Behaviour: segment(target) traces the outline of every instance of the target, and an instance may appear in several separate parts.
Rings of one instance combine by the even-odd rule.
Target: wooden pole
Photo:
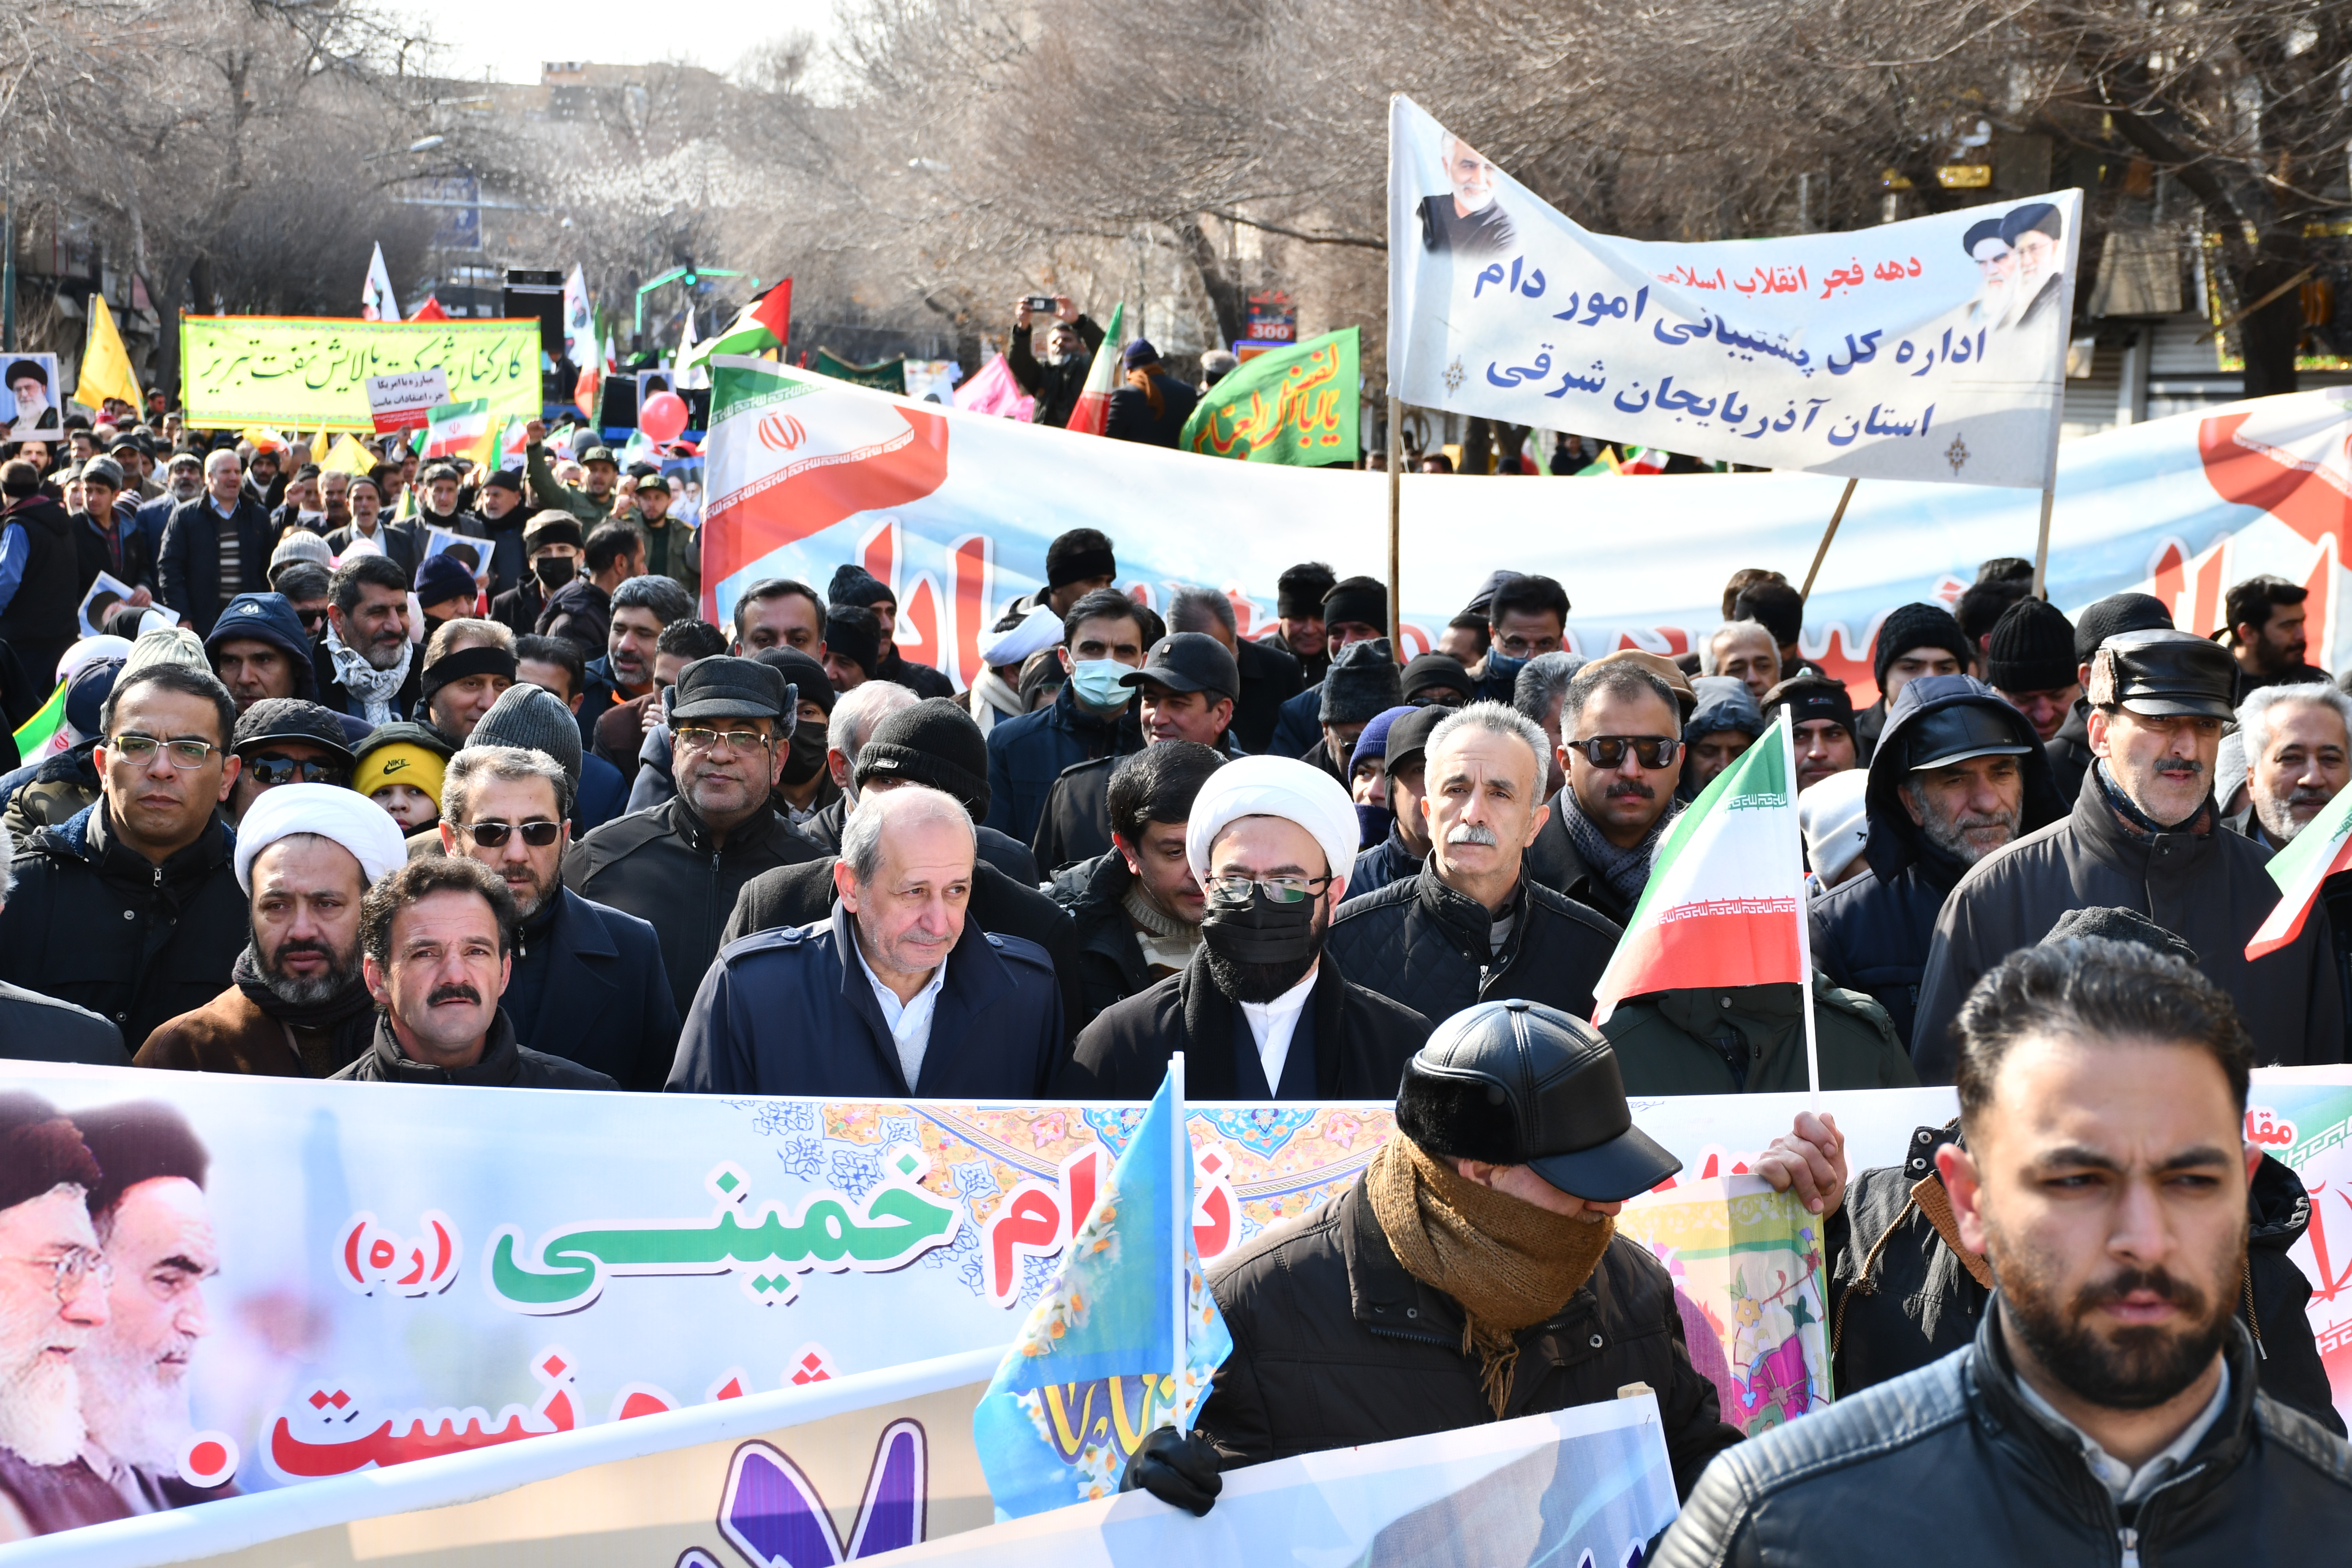
[[[2046,598],[2046,574],[2054,496],[2054,480],[2043,487],[2042,491],[2037,544],[2031,593],[2037,598]]]
[[[1801,601],[1807,600],[1858,483],[1858,478],[1849,478],[1805,577],[1801,592]]]
[[[1387,468],[1388,472],[1388,632],[1393,658],[1401,664],[1406,661],[1401,636],[1401,485],[1402,452],[1401,400],[1392,393],[1388,399]]]

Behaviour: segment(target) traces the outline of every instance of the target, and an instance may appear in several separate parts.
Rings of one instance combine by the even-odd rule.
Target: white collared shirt
[[[865,959],[861,946],[854,941],[863,971],[873,989],[892,1037],[909,1092],[915,1089],[925,1056],[937,1002],[943,986],[946,961],[933,969],[929,981],[912,999],[902,1004],[894,991],[878,978]]]
[[[2224,1360],[2213,1396],[2198,1416],[2166,1447],[2136,1469],[2107,1453],[2101,1445],[2062,1415],[2021,1377],[2015,1378],[2017,1387],[2034,1410],[2072,1435],[2079,1442],[2085,1464],[2118,1505],[2135,1503],[2175,1475],[2221,1416],[2230,1395],[2231,1372]]]
[[[1270,1002],[1239,1004],[1253,1032],[1270,1093],[1278,1091],[1297,1023],[1312,993],[1319,970],[1319,957],[1318,963],[1297,984]]]

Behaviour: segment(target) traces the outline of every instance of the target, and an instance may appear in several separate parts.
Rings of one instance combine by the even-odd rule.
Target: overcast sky
[[[745,30],[746,7],[710,0],[567,0],[561,5],[544,6],[467,0],[407,0],[397,8],[427,23],[448,51],[440,66],[452,76],[480,80],[487,68],[492,79],[516,83],[537,82],[542,62],[562,58],[616,64],[678,58],[716,70],[729,70],[744,50],[765,38],[797,30],[819,34],[830,30],[831,0],[769,0],[748,12],[758,16],[752,30]],[[648,27],[646,17],[657,16],[662,26]]]

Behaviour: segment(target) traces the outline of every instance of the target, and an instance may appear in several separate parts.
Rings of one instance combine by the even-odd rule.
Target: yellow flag
[[[142,405],[142,397],[110,310],[102,294],[94,291],[89,298],[89,327],[74,399],[95,413],[102,408],[105,398],[117,398],[137,411]]]
[[[326,472],[338,470],[356,474],[366,474],[372,471],[375,459],[361,443],[347,434],[338,439],[331,451],[322,458],[314,458]]]

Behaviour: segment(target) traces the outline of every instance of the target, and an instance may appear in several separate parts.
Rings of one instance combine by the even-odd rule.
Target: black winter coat
[[[1122,856],[1114,850],[1066,868],[1055,877],[1047,893],[1070,917],[1076,951],[1073,964],[1075,988],[1084,1013],[1073,1026],[1074,1037],[1112,1005],[1156,984],[1122,904],[1135,878]]]
[[[400,1051],[388,1020],[379,1016],[369,1050],[331,1076],[329,1080],[558,1089],[617,1089],[613,1079],[567,1059],[519,1047],[512,1022],[502,1008],[497,1012],[483,1057],[470,1067],[446,1069],[411,1060]]]
[[[1199,400],[1199,394],[1192,386],[1163,373],[1150,377],[1160,396],[1160,407],[1156,413],[1144,388],[1123,381],[1112,394],[1104,434],[1112,438],[1176,448],[1183,427]]]
[[[157,565],[158,598],[191,621],[200,637],[208,637],[222,608],[236,593],[267,589],[267,568],[277,540],[265,507],[249,495],[241,495],[233,516],[239,546],[241,583],[223,584],[219,558],[219,529],[223,521],[208,491],[174,508],[165,523]],[[413,574],[413,560],[404,568]]]
[[[394,563],[413,584],[427,539],[422,525],[413,520],[397,520],[380,514],[374,539],[387,558]],[[327,534],[329,548],[339,557],[348,551],[357,535],[356,524],[347,524]]]
[[[41,828],[18,847],[13,865],[16,885],[0,914],[0,979],[75,1004],[113,1022],[124,1038],[142,1041],[164,1021],[204,1005],[219,994],[247,940],[247,903],[232,867],[234,833],[215,816],[196,841],[158,868],[118,841],[102,801],[86,808],[60,826]]]
[[[1628,998],[1613,1010],[1602,1028],[1617,1057],[1624,1090],[1629,1096],[1801,1092],[1810,1087],[1801,995],[1793,981],[1744,986],[1681,988]],[[1863,994],[1835,987],[1817,970],[1811,975],[1820,1087],[1825,1090],[1916,1087],[1917,1078],[1906,1048],[1877,1005]]]
[[[79,637],[77,608],[79,601],[77,530],[59,503],[38,491],[0,508],[0,535],[12,526],[21,526],[27,552],[16,591],[0,615],[0,641],[20,641],[27,645],[57,645],[52,652],[58,653]],[[46,684],[49,670],[35,671],[36,679]]]
[[[1916,1186],[1932,1198],[1942,1192],[1937,1151],[1958,1140],[1956,1126],[1916,1128],[1903,1164],[1857,1172],[1825,1231],[1834,1386],[1840,1397],[1916,1371],[1972,1342],[1992,1294],[1962,1260],[1957,1233],[1948,1237],[1912,1195]],[[2263,1392],[2341,1436],[2345,1432],[2306,1314],[2312,1287],[2287,1253],[2308,1227],[2312,1201],[2293,1169],[2266,1155],[2249,1190],[2249,1257],[2237,1314],[2258,1345],[2257,1365]]]
[[[1393,826],[1381,843],[1358,853],[1345,889],[1349,901],[1374,893],[1398,881],[1409,880],[1418,875],[1423,860],[1413,857]]]
[[[2332,956],[2346,1017],[2347,1059],[2352,1058],[2352,872],[2339,872],[2326,878],[2321,885],[2321,901],[2326,911],[2330,926]],[[2274,852],[2281,847],[2273,844],[2250,805],[2224,821],[2230,829]]]
[[[1606,968],[1620,935],[1619,928],[1592,910],[1523,877],[1515,899],[1516,919],[1500,952],[1491,950],[1488,910],[1441,879],[1433,856],[1415,876],[1339,905],[1326,946],[1350,974],[1436,1024],[1484,1000],[1523,1000],[1558,1008],[1580,1019],[1592,1016],[1594,988]]]
[[[565,858],[562,872],[564,885],[583,897],[649,921],[660,937],[662,960],[678,1014],[682,1018],[723,939],[721,934],[744,887],[764,872],[817,859],[821,854],[771,808],[730,831],[720,847],[684,799],[676,797],[662,805],[617,818],[586,835]]]
[[[2294,942],[2250,964],[2243,948],[2281,896],[2265,870],[2268,851],[2221,826],[2210,802],[2201,818],[2208,829],[2143,836],[2126,829],[2105,799],[2095,771],[2087,775],[2070,816],[1978,864],[1956,887],[1937,921],[1910,1047],[1923,1083],[1951,1083],[1957,1058],[1948,1027],[1975,982],[2010,952],[2039,942],[2069,909],[2097,906],[2131,908],[2182,938],[2198,955],[2200,969],[2232,997],[2252,1039],[2257,1065],[2315,1065],[2345,1059],[2344,1019],[2335,967],[2332,930],[2324,909],[2315,909]]]
[[[683,1092],[866,1098],[1027,1100],[1044,1092],[1066,1037],[1051,960],[1033,942],[984,931],[971,920],[949,956],[917,1082],[910,1085],[856,944],[851,915],[838,907],[824,923],[762,931],[726,945],[711,968],[689,1013],[667,1089]]]
[[[2224,1349],[2231,1373],[2229,1397],[2218,1420],[2173,1476],[2138,1501],[2127,1524],[2105,1487],[2091,1473],[2075,1436],[2039,1416],[2023,1400],[1990,1313],[1969,1347],[1896,1382],[1877,1385],[1738,1445],[1707,1471],[1651,1562],[1664,1568],[1882,1563],[1896,1558],[1909,1568],[1991,1564],[2147,1564],[2148,1568],[2224,1568],[2334,1561],[2352,1530],[2352,1458],[2343,1441],[2260,1391],[2253,1345],[2234,1324]]]
[[[604,659],[608,652],[612,612],[610,593],[583,574],[565,584],[545,602],[532,628],[536,635],[567,637],[582,648],[584,657],[591,661]],[[590,713],[586,703],[581,711],[583,726],[592,722],[610,702],[596,705],[596,713]]]
[[[131,1058],[115,1025],[98,1014],[16,985],[0,983],[0,1058],[113,1067],[131,1066]]]
[[[2079,698],[2056,734],[2043,747],[2051,767],[2053,783],[2063,798],[2071,801],[2077,794],[2094,759],[2087,738],[2088,702]]]
[[[1133,701],[1116,717],[1105,720],[1078,708],[1074,686],[1066,685],[1049,707],[996,723],[987,734],[990,804],[984,823],[1026,845],[1032,841],[1052,785],[1070,766],[1097,757],[1118,757],[1141,749],[1144,744]]]
[[[1216,987],[1199,952],[1189,967],[1107,1008],[1080,1034],[1054,1091],[1058,1099],[1148,1100],[1159,1090],[1171,1055],[1186,1052],[1186,1095],[1200,1101],[1242,1099],[1235,1054],[1237,1006]],[[1426,1039],[1432,1026],[1421,1014],[1345,979],[1339,963],[1327,948],[1308,1003],[1313,1021],[1315,1100],[1393,1100],[1406,1062]]]
[[[916,663],[906,659],[894,642],[883,649],[874,678],[903,686],[915,691],[919,699],[953,698],[956,694],[952,680],[942,671],[931,666]]]
[[[1106,757],[1075,764],[1056,778],[1046,797],[1029,846],[1036,864],[1050,876],[1079,863],[1090,862],[1113,850],[1108,811],[1108,791],[1110,775],[1120,758]]]
[[[1301,663],[1286,650],[1251,639],[1239,640],[1234,651],[1241,686],[1230,727],[1232,740],[1243,752],[1260,754],[1269,750],[1282,705],[1303,690],[1306,679]]]
[[[1210,1286],[1234,1342],[1195,1424],[1215,1445],[1223,1468],[1490,1424],[1496,1417],[1480,1386],[1480,1359],[1463,1351],[1462,1312],[1454,1300],[1408,1274],[1378,1225],[1360,1174],[1343,1194],[1295,1223],[1265,1231],[1213,1273]],[[1721,1417],[1716,1388],[1689,1358],[1671,1278],[1643,1246],[1620,1236],[1611,1243],[1594,1274],[1551,1319],[1524,1330],[1506,1410],[1508,1418],[1612,1401],[1626,1383],[1645,1382],[1656,1394],[1678,1495],[1687,1495],[1709,1459],[1741,1438]]]
[[[526,922],[520,931],[507,1000],[511,1006],[518,990],[528,984],[536,992],[536,1006],[527,1027],[517,1025],[524,1047],[580,1064],[633,1090],[660,1090],[675,1058],[681,1019],[665,968],[658,934],[647,921],[584,899],[567,888],[558,888],[554,907],[545,922]],[[543,974],[525,977],[526,967],[541,967]]]

